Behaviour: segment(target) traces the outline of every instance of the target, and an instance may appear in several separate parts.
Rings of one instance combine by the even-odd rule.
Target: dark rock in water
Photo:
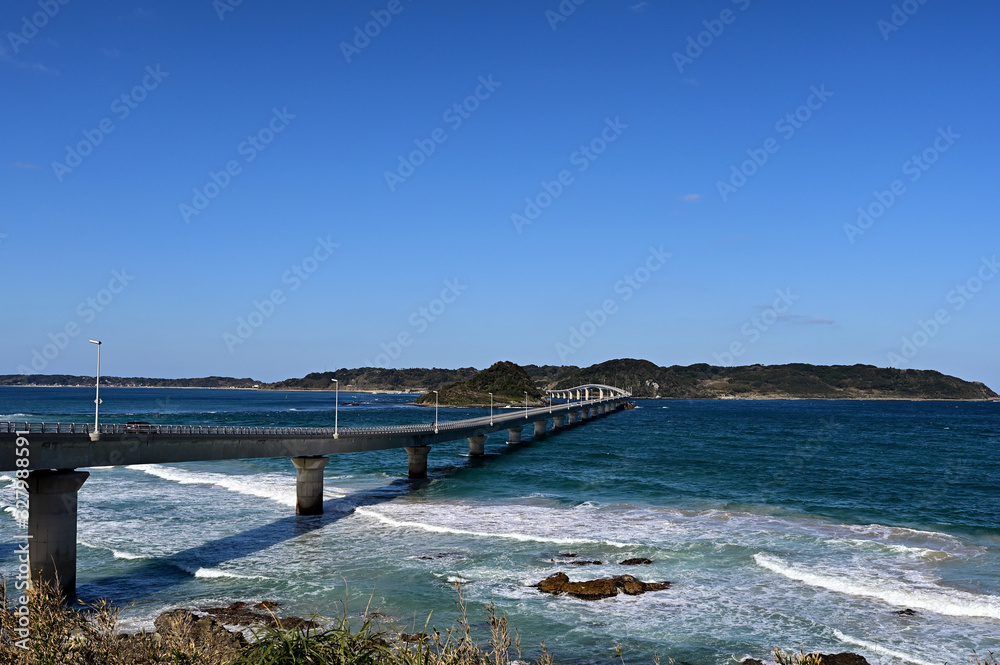
[[[241,626],[260,625],[274,627],[280,626],[285,629],[304,628],[315,628],[315,623],[295,616],[290,616],[283,618],[277,618],[270,613],[255,612],[249,608],[247,603],[241,602],[235,602],[226,607],[217,607],[199,608],[205,612],[210,614],[226,624]],[[264,601],[254,606],[255,609],[260,609],[268,611],[280,605],[273,601]]]
[[[913,616],[917,614],[915,610],[908,608],[907,609],[896,611],[894,613],[901,616]]]
[[[819,654],[820,665],[870,665],[865,658],[857,654],[845,652],[837,654]]]
[[[560,553],[559,556],[562,557],[571,558],[576,557],[579,555],[576,553]]]
[[[596,560],[573,560],[575,561],[566,562],[570,565],[575,565],[579,566],[588,565],[603,565],[602,561]]]
[[[617,596],[621,592],[627,595],[638,595],[646,592],[666,589],[670,587],[670,582],[642,582],[629,575],[625,575],[580,582],[570,582],[568,577],[565,573],[559,572],[534,585],[542,592],[556,594],[564,593],[586,600],[595,600]]]
[[[161,614],[154,622],[156,630],[163,640],[170,642],[193,643],[199,652],[205,654],[232,653],[234,658],[248,643],[241,633],[230,633],[223,625],[210,617],[200,617],[187,610],[172,610]]]
[[[762,661],[756,659],[750,658],[746,658],[740,665],[765,665]]]
[[[651,564],[654,562],[650,559],[646,558],[633,558],[627,559],[621,562],[620,561],[620,565],[642,565]]]

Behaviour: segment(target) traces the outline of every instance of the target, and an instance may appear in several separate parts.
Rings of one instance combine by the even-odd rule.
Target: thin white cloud
[[[650,4],[644,0],[636,4],[630,6],[629,9],[635,12],[640,12],[644,11],[646,7]]]
[[[687,194],[683,196],[679,197],[679,200],[689,203],[699,203],[701,200],[701,195],[694,193],[690,193],[692,194]]]
[[[16,168],[27,170],[37,170],[39,167],[36,165],[29,163],[25,163],[18,161],[12,165]]]
[[[117,49],[108,49],[103,47],[99,49],[99,52],[107,57],[112,58],[116,58],[120,56],[120,51]]]

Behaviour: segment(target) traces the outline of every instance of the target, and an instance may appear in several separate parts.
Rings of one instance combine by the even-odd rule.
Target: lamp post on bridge
[[[434,390],[435,398],[435,412],[434,433],[437,434],[439,430],[438,429],[438,409],[439,395],[439,391]]]
[[[527,420],[528,416],[528,395],[527,391],[524,391],[525,399],[525,417]]]
[[[90,339],[90,343],[96,344],[98,348],[97,367],[97,373],[95,383],[95,416],[94,431],[90,433],[90,439],[97,442],[100,438],[99,425],[99,407],[100,403],[99,392],[100,364],[100,359],[101,341]]]
[[[493,398],[494,394],[491,392],[489,393],[490,399],[490,426],[493,426]]]
[[[335,427],[334,438],[339,439],[338,424],[339,400],[339,380],[335,379],[331,379],[335,384]]]

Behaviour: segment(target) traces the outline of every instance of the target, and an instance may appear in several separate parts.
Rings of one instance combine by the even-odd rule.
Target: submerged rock
[[[670,582],[643,582],[629,575],[625,575],[580,582],[570,582],[566,573],[558,572],[535,585],[541,592],[555,594],[565,593],[586,600],[596,600],[617,596],[620,592],[629,595],[639,595],[646,592],[666,589],[670,587]]]
[[[651,559],[639,557],[637,558],[630,558],[623,561],[618,565],[643,565],[652,564],[653,562]]]
[[[903,610],[895,611],[894,613],[901,616],[913,616],[917,614],[915,610],[908,608]]]

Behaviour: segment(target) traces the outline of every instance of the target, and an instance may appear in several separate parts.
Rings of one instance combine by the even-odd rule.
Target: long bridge
[[[433,445],[468,438],[470,457],[483,456],[487,434],[507,429],[507,443],[520,443],[523,426],[532,425],[535,438],[621,410],[631,397],[627,391],[602,384],[589,384],[566,390],[548,391],[547,406],[521,409],[504,409],[505,413],[476,418],[419,425],[367,427],[273,427],[194,425],[107,424],[0,422],[0,471],[15,472],[16,510],[28,510],[28,554],[26,563],[32,581],[55,584],[66,597],[75,597],[78,493],[90,474],[81,468],[260,458],[290,457],[296,471],[296,513],[300,515],[322,514],[324,471],[329,455],[403,448],[408,456],[408,476],[417,479],[426,477],[428,453]]]

